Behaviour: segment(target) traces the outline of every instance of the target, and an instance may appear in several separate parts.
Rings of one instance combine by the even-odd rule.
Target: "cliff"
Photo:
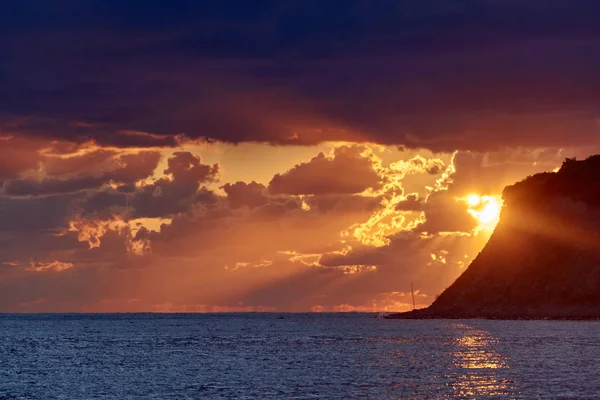
[[[537,174],[506,188],[503,194],[504,204],[498,225],[484,248],[462,275],[427,308],[406,313],[392,315],[388,318],[482,318],[505,319],[600,319],[600,154],[581,161],[567,159],[558,172]]]

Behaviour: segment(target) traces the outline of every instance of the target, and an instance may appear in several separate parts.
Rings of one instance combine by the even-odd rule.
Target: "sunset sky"
[[[417,306],[426,306],[462,273],[486,242],[498,220],[503,187],[537,172],[554,170],[567,157],[584,157],[600,151],[600,3],[595,0],[483,0],[205,1],[21,0],[0,4],[0,312],[402,311],[412,308],[411,282],[415,288]]]

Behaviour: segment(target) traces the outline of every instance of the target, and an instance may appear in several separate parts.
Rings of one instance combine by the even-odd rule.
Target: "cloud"
[[[409,160],[408,163],[412,164],[414,167],[409,169],[423,170],[430,174],[435,175],[440,174],[444,169],[445,165],[443,161],[438,159],[427,159],[421,156],[417,155]]]
[[[422,211],[424,207],[424,199],[419,198],[418,194],[412,193],[405,196],[405,200],[403,200],[397,203],[396,209],[400,211]]]
[[[212,203],[216,201],[215,193],[201,185],[218,181],[219,164],[208,165],[201,162],[200,158],[189,152],[175,152],[167,161],[167,167],[163,172],[164,176],[156,180],[137,187],[125,184],[115,188],[110,188],[92,193],[83,201],[78,204],[80,210],[86,215],[95,215],[103,219],[108,219],[113,214],[120,214],[127,213],[127,218],[146,218],[167,217],[187,211],[195,205]],[[138,161],[130,163],[133,168],[127,168],[131,165],[127,163],[121,172],[117,171],[109,174],[112,177],[125,177],[138,178],[136,172],[140,166],[146,165],[145,162],[132,158]],[[150,172],[155,168],[149,168],[144,172]]]
[[[192,304],[219,305],[233,310],[245,294],[274,280],[302,272],[309,266],[289,260],[291,252],[332,251],[340,247],[340,234],[348,226],[366,219],[380,206],[381,197],[374,195],[324,193],[311,195],[271,194],[265,185],[254,182],[226,182],[221,185],[226,197],[211,191],[218,184],[220,164],[207,164],[192,152],[178,151],[163,159],[160,152],[133,149],[99,148],[95,145],[45,145],[37,149],[42,156],[37,173],[9,180],[10,185],[0,198],[0,263],[12,263],[1,270],[0,297],[3,311],[149,310],[158,304],[171,303],[176,307]],[[330,158],[339,157],[344,168],[354,161],[363,168],[380,168],[380,162],[371,157],[361,156],[362,148],[339,148]],[[370,273],[369,267],[343,266],[323,275],[309,271],[307,281],[317,284],[322,277],[328,280]],[[87,185],[87,189],[52,195],[48,187],[55,182],[72,185],[97,178],[97,186]],[[292,291],[280,304],[249,304],[245,308],[285,306],[294,302]],[[18,184],[37,182],[37,186],[17,193]],[[249,302],[266,295],[248,294]],[[132,298],[139,299],[134,304],[127,301]],[[164,289],[155,289],[159,281]],[[335,300],[341,304],[345,295]]]
[[[378,189],[382,184],[382,178],[377,172],[371,159],[362,155],[365,147],[359,146],[341,146],[336,148],[331,156],[320,153],[309,161],[298,165],[283,174],[276,174],[269,184],[269,193],[276,194],[308,195],[323,194],[352,194],[362,192],[369,188]]]
[[[163,0],[139,13],[132,23],[130,10],[118,3],[81,5],[74,0],[66,0],[61,7],[38,4],[36,18],[24,4],[6,8],[2,22],[4,40],[0,41],[4,62],[0,106],[3,111],[1,131],[78,142],[93,140],[102,145],[118,147],[175,147],[191,138],[208,138],[235,143],[253,141],[286,144],[312,144],[324,141],[365,141],[442,151],[464,150],[491,150],[502,146],[579,145],[598,140],[597,105],[600,82],[594,71],[599,64],[600,32],[596,23],[597,5],[593,0],[544,2],[543,8],[536,2],[481,1],[464,3],[430,0],[419,2],[402,1],[365,5],[359,1],[350,1],[341,6],[314,1],[266,3],[255,9],[238,0],[236,6],[189,4],[182,8]],[[31,66],[44,64],[43,74]]]
[[[222,186],[222,188],[227,195],[227,200],[231,208],[236,209],[245,206],[250,208],[254,208],[262,206],[268,203],[269,199],[267,197],[267,188],[263,185],[253,181],[249,183],[241,182],[237,182],[233,184],[228,183]]]
[[[74,174],[83,175],[97,175],[102,173],[104,169],[110,168],[111,163],[117,154],[117,151],[100,148],[81,154],[63,156],[59,153],[52,156],[47,156],[44,160],[44,170],[48,176],[61,176]],[[69,153],[77,152],[77,148],[72,148]],[[63,151],[68,150],[63,148]]]
[[[9,196],[28,196],[51,195],[71,193],[88,189],[98,188],[107,181],[101,177],[85,177],[87,178],[69,179],[47,179],[40,181],[32,179],[18,180],[12,180],[5,183],[2,190],[2,193]]]
[[[189,152],[176,152],[168,161],[168,167],[163,173],[173,175],[173,181],[187,181],[204,182],[215,179],[218,173],[218,165],[211,166],[202,164],[200,158]]]
[[[50,262],[31,262],[29,267],[25,268],[30,271],[40,272],[49,271],[61,272],[69,269],[73,267],[73,264],[68,262],[54,261]]]
[[[42,157],[41,166],[43,170],[45,157],[69,161],[52,164],[52,176],[40,179],[20,178],[6,181],[0,196],[0,248],[5,261],[19,260],[25,264],[35,263],[37,272],[52,271],[58,268],[42,267],[57,260],[75,265],[108,262],[112,263],[128,254],[145,254],[149,249],[149,243],[135,234],[139,229],[130,224],[138,218],[168,217],[186,212],[197,205],[212,203],[216,197],[209,189],[199,187],[201,183],[211,182],[217,178],[218,165],[203,165],[199,158],[187,152],[176,152],[166,161],[165,176],[153,181],[139,182],[153,174],[162,154],[155,151],[128,152],[123,154],[112,151],[92,151],[93,156],[87,157],[88,152],[81,153],[81,148],[65,146],[62,153]],[[107,182],[119,187],[106,186]]]
[[[216,201],[213,192],[205,188],[201,188],[201,184],[216,181],[218,177],[219,168],[218,164],[210,165],[202,164],[200,158],[189,152],[176,152],[168,161],[168,166],[163,173],[173,178],[162,178],[150,185],[143,186],[140,190],[130,195],[129,206],[134,209],[133,218],[150,217],[164,217],[187,211],[193,204],[210,203]]]
[[[2,189],[2,194],[9,196],[38,196],[71,193],[88,189],[96,189],[107,183],[120,184],[132,184],[139,180],[149,177],[157,166],[161,156],[158,151],[144,151],[133,154],[118,154],[114,151],[98,150],[86,154],[67,157],[50,157],[40,160],[40,166],[48,176],[37,178],[14,179],[6,181]]]
[[[79,251],[83,251],[88,249],[87,245],[79,242],[76,235],[69,233],[59,235],[57,231],[46,231],[42,230],[34,231],[8,231],[2,230],[0,233],[0,246],[1,250],[0,257],[0,263],[5,262],[15,263],[15,267],[22,267],[31,263],[29,262],[51,262],[57,260],[64,262],[74,262],[77,257],[73,256]]]
[[[22,173],[37,168],[40,161],[40,157],[38,150],[41,142],[24,137],[9,135],[4,136],[0,129],[0,184],[2,180],[16,178]]]
[[[1,230],[8,231],[28,231],[51,230],[64,226],[72,209],[72,205],[76,197],[72,195],[59,195],[42,198],[14,199],[0,197],[0,221],[2,221]]]

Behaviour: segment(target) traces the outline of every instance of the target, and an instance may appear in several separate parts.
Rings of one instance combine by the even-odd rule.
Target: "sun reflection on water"
[[[484,396],[508,396],[516,394],[513,382],[503,379],[499,375],[500,370],[509,368],[508,360],[497,351],[498,340],[485,331],[462,324],[454,324],[453,327],[462,335],[455,340],[455,349],[452,353],[454,373],[448,377],[451,385],[454,390],[454,395],[458,397],[477,398]]]

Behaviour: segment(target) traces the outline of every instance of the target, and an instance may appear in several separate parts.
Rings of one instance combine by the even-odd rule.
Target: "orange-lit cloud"
[[[368,148],[361,146],[341,146],[335,148],[331,155],[319,154],[307,162],[298,165],[283,174],[276,174],[269,184],[269,192],[275,194],[307,195],[328,194],[353,194],[360,193],[368,189],[379,189],[382,184],[382,178],[379,174],[371,158],[363,154]]]
[[[435,155],[427,151],[407,151],[371,144],[330,143],[327,149],[298,150],[305,156],[282,170],[263,157],[269,146],[253,159],[244,158],[263,176],[270,169],[272,178],[259,181],[224,180],[222,176],[243,176],[227,165],[227,160],[239,160],[247,147],[218,145],[213,154],[210,145],[187,144],[183,150],[104,147],[96,144],[30,142],[38,155],[33,164],[4,179],[0,198],[0,250],[0,303],[5,311],[130,311],[193,312],[279,310],[294,311],[399,311],[412,308],[409,283],[415,284],[417,306],[425,305],[455,279],[484,244],[492,226],[491,211],[485,208],[499,193],[503,184],[486,185],[488,178],[500,181],[554,167],[561,155],[559,150],[503,152],[482,154],[455,152]],[[477,194],[477,204],[467,196]]]
[[[31,271],[39,272],[50,271],[61,272],[73,268],[73,264],[69,262],[51,261],[53,262],[30,262],[26,270]]]

